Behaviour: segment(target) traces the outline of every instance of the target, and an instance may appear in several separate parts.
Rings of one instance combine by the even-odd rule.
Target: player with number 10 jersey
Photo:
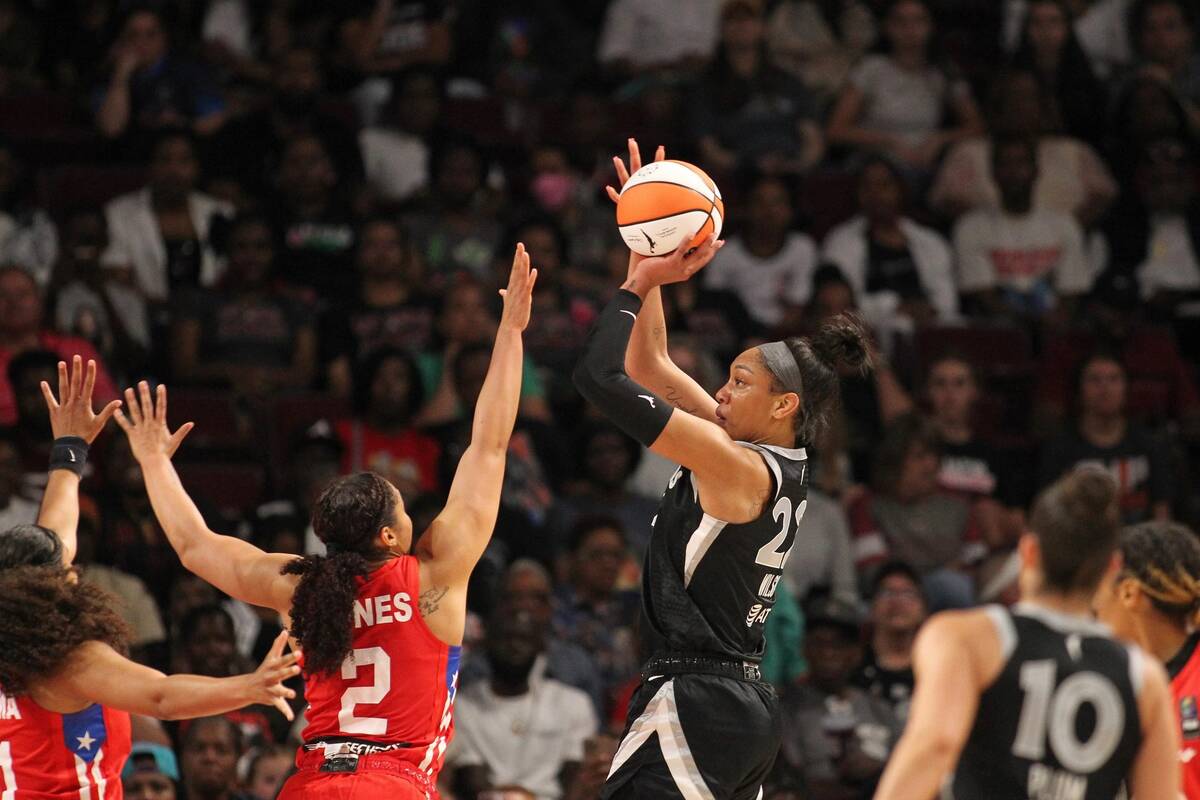
[[[140,464],[154,510],[185,567],[242,601],[280,611],[300,648],[308,709],[296,772],[284,785],[280,798],[390,798],[409,800],[436,798],[436,782],[453,729],[452,717],[460,648],[465,628],[467,579],[490,539],[498,510],[508,444],[516,418],[522,367],[522,333],[527,325],[535,276],[522,245],[517,246],[490,364],[473,420],[471,443],[462,456],[443,509],[422,535],[416,536],[398,489],[376,473],[359,473],[336,480],[318,499],[312,521],[314,532],[326,547],[326,555],[303,557],[265,553],[245,541],[211,532],[182,487],[167,455],[188,426],[171,435],[166,424],[166,391],[160,386],[155,402],[146,383],[126,392],[128,414],[117,417]]]

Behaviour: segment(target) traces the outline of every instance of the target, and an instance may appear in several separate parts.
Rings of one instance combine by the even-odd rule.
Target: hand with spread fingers
[[[278,635],[271,648],[255,672],[243,676],[248,685],[248,702],[254,704],[272,705],[277,709],[291,722],[294,718],[293,711],[287,701],[296,697],[295,692],[283,685],[285,681],[300,673],[301,669],[298,664],[299,654],[298,650],[284,655],[283,650],[288,641],[288,631],[284,630]]]
[[[686,281],[709,263],[724,244],[724,240],[714,240],[710,234],[697,246],[693,247],[690,241],[683,241],[676,250],[668,255],[642,258],[633,266],[629,283],[636,283],[643,289]]]
[[[115,419],[127,436],[134,456],[139,462],[156,455],[165,455],[168,459],[172,457],[184,439],[195,425],[191,422],[185,423],[172,434],[169,429],[166,420],[167,408],[167,388],[160,383],[157,388],[157,401],[152,398],[148,383],[142,380],[138,385],[136,395],[133,388],[125,389],[125,410],[116,410]]]
[[[530,317],[533,290],[537,277],[537,269],[530,266],[530,258],[522,243],[517,243],[507,288],[499,291],[504,300],[504,305],[500,323],[502,327],[506,326],[522,331],[527,327]]]
[[[615,204],[619,199],[620,195],[619,191],[629,179],[630,175],[637,172],[643,166],[639,146],[636,140],[632,137],[628,139],[629,157],[629,164],[628,169],[620,156],[614,156],[613,160],[618,180],[618,187],[606,186],[607,194]],[[654,161],[659,162],[665,160],[665,148],[660,144],[656,149]]]
[[[96,379],[97,367],[94,360],[88,359],[85,370],[81,357],[77,355],[72,358],[70,373],[65,362],[58,362],[58,380],[59,386],[57,399],[48,382],[41,382],[40,387],[48,408],[53,436],[57,439],[71,436],[78,437],[91,444],[120,406],[120,400],[111,401],[97,414],[93,412],[92,397]]]

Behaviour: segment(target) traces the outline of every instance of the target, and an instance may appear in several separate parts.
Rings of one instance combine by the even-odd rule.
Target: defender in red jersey
[[[531,293],[536,277],[522,244],[517,246],[490,365],[475,411],[471,443],[462,457],[443,510],[422,535],[416,538],[398,490],[376,473],[359,473],[336,480],[318,499],[311,524],[328,551],[325,556],[268,554],[241,540],[211,532],[183,488],[168,458],[173,438],[166,425],[166,392],[161,386],[155,403],[146,384],[125,392],[128,414],[116,413],[142,468],[155,513],[186,567],[236,598],[281,612],[303,650],[302,662],[309,708],[295,775],[284,786],[281,798],[432,798],[451,734],[459,652],[465,626],[467,580],[492,534],[498,509],[509,439],[516,419],[521,378],[522,334],[529,320]]]
[[[1176,523],[1149,522],[1126,528],[1122,533],[1119,547],[1123,563],[1121,571],[1100,587],[1094,602],[1097,614],[1120,637],[1135,643],[1164,662],[1171,680],[1174,711],[1181,743],[1179,752],[1184,794],[1188,800],[1200,800],[1200,658],[1197,654],[1200,633],[1190,632],[1200,621],[1200,543],[1191,529]]]
[[[89,447],[115,409],[115,402],[95,416],[90,403],[97,368],[90,360],[85,371],[78,355],[68,378],[66,363],[59,362],[59,403],[46,383],[42,384],[54,437],[48,484],[36,524],[16,526],[0,534],[0,800],[119,800],[122,796],[120,773],[130,751],[130,712],[167,718],[216,714],[254,703],[276,703],[284,710],[290,692],[279,683],[299,671],[294,656],[280,656],[286,641],[282,636],[256,674],[222,679],[185,675],[167,676],[124,658],[127,630],[113,609],[114,599],[98,588],[80,583],[69,567],[75,554],[79,483]]]

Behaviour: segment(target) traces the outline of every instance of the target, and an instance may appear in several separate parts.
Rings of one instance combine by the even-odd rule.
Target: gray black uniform
[[[1141,689],[1144,654],[1112,639],[1104,625],[1023,603],[1009,611],[993,605],[987,609],[996,627],[1006,659],[1000,675],[982,694],[974,725],[951,782],[944,788],[943,797],[958,800],[1108,800],[1123,795],[1123,786],[1143,739],[1137,699]]]
[[[774,761],[782,735],[780,710],[773,689],[759,679],[758,668],[764,649],[763,630],[805,505],[808,465],[804,450],[740,443],[759,452],[771,476],[771,492],[759,517],[747,523],[728,524],[703,513],[692,471],[682,468],[673,475],[654,519],[643,574],[644,629],[652,655],[643,672],[643,682],[630,704],[627,726],[601,796],[605,798],[648,797],[683,797],[689,800],[753,800]]]

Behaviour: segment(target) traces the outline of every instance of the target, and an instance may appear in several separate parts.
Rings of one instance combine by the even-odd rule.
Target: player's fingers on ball
[[[659,145],[656,150],[655,157],[655,161],[657,162],[665,160],[665,148],[663,145]]]
[[[619,202],[620,196],[618,191],[613,187],[607,184],[605,188],[607,194],[611,201],[615,203]]]

